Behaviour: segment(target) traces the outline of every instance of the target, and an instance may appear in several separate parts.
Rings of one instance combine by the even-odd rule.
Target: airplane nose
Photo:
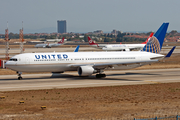
[[[8,61],[4,64],[7,65],[9,64],[9,61]]]
[[[16,65],[16,63],[12,61],[7,61],[5,64],[6,67],[11,68],[11,66]]]
[[[9,66],[10,64],[10,62],[8,60],[5,64],[5,66]]]

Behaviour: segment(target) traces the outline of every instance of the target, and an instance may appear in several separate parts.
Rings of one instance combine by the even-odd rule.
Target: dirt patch
[[[180,83],[171,83],[167,84],[161,84],[139,85],[124,86],[104,87],[84,88],[62,89],[42,90],[20,91],[4,92],[0,92],[0,96],[5,96],[5,99],[0,99],[0,119],[4,118],[9,119],[11,118],[20,120],[27,119],[65,119],[69,120],[80,119],[106,119],[141,118],[145,118],[155,116],[164,116],[177,115],[180,111]],[[47,108],[42,111],[41,106],[46,106]],[[24,101],[24,103],[19,104],[19,101]]]

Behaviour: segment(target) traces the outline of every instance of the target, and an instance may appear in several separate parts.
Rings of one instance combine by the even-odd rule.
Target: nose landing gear
[[[22,78],[21,73],[22,75],[22,72],[18,72],[17,70],[18,78],[18,80],[21,80]]]

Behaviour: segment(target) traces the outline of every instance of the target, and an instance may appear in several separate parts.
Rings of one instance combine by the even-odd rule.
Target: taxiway
[[[78,72],[69,72],[52,76],[52,74],[22,74],[23,79],[22,80],[18,80],[16,75],[0,75],[0,91],[4,91],[25,90],[30,90],[47,89],[68,88],[90,87],[107,86],[129,85],[144,84],[157,84],[161,83],[178,82],[180,81],[180,68],[177,68],[173,69],[161,69],[141,70],[136,70],[116,71],[105,71],[105,72],[107,76],[106,78],[98,79],[94,77],[96,76],[84,77],[79,77],[77,73]]]

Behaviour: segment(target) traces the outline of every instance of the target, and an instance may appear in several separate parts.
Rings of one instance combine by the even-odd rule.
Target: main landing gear
[[[95,72],[100,74],[96,74],[96,78],[105,78],[106,76],[106,74],[102,74],[104,71],[101,69],[100,69]]]
[[[21,73],[22,75],[22,72],[18,72],[17,70],[18,78],[18,80],[21,80],[22,78]]]
[[[96,74],[96,78],[105,78],[106,76],[106,74]]]

